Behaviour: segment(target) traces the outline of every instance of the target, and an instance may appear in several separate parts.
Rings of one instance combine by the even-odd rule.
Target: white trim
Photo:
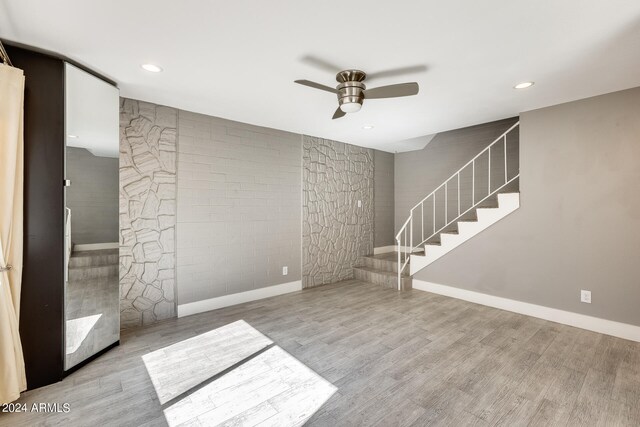
[[[378,247],[374,248],[374,255],[386,253],[395,252],[397,247],[394,245],[389,245],[391,246]]]
[[[209,299],[185,304],[178,305],[178,317],[182,317],[190,315],[226,307],[288,293],[302,290],[302,282],[300,280],[296,281],[248,291]]]
[[[429,292],[509,311],[567,325],[629,340],[640,342],[640,326],[633,325],[594,317],[567,311],[481,293],[420,280],[413,278],[413,289]]]
[[[119,249],[119,242],[107,242],[109,243],[104,243],[82,244],[73,244],[73,251],[88,251],[92,250],[113,249]]]

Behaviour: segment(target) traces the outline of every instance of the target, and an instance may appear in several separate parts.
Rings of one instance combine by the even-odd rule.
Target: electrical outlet
[[[288,275],[288,266],[283,266],[282,269],[282,275]]]
[[[581,302],[586,303],[591,303],[591,291],[585,290],[581,290],[581,295],[580,293],[581,301]]]
[[[358,208],[361,208],[362,206],[362,201],[360,200],[358,200]]]

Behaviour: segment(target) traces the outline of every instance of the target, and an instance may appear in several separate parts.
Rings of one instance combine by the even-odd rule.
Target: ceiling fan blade
[[[327,71],[333,74],[337,73],[345,68],[339,66],[324,59],[311,55],[307,55],[303,57],[302,56],[301,61],[307,63],[307,64],[324,71]]]
[[[334,88],[317,83],[307,80],[296,80],[295,83],[296,83],[313,88],[322,90],[336,94],[339,92]]]
[[[346,113],[342,111],[340,107],[338,107],[333,116],[332,119],[335,119],[340,118],[346,115]]]
[[[414,66],[409,66],[386,70],[370,73],[367,74],[367,79],[370,80],[378,78],[389,77],[397,77],[402,75],[409,74],[418,73],[427,71],[427,65],[412,65]]]
[[[409,96],[416,95],[419,90],[419,86],[415,81],[410,83],[406,83],[390,85],[371,89],[366,89],[363,93],[365,99],[372,99],[389,98]]]

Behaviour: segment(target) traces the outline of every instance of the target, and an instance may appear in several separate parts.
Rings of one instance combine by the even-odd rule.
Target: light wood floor
[[[122,333],[122,345],[57,384],[24,394],[19,402],[68,402],[72,408],[69,414],[0,414],[0,426],[62,425],[103,426],[166,425],[161,406],[142,358],[151,352],[242,319],[335,386],[337,390],[307,423],[314,426],[477,425],[587,425],[640,425],[640,344],[415,290],[400,293],[357,281],[347,281],[166,322]]]

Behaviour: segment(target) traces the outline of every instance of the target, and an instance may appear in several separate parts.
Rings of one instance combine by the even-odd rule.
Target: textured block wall
[[[123,328],[150,323],[175,316],[176,312],[175,293],[175,237],[176,215],[176,137],[177,113],[176,109],[128,99],[121,99],[120,112],[120,202],[119,206],[120,220],[120,296],[121,324]]]
[[[177,255],[178,303],[183,304],[300,280],[301,276],[301,168],[302,146],[300,135],[241,123],[180,110],[178,126],[179,133]],[[288,266],[288,275],[281,274],[283,266]]]
[[[324,139],[304,136],[303,144],[303,287],[311,287],[334,282],[354,277],[352,269],[359,256],[373,253],[374,191],[374,171],[373,150]],[[362,207],[357,207],[360,199]]]

